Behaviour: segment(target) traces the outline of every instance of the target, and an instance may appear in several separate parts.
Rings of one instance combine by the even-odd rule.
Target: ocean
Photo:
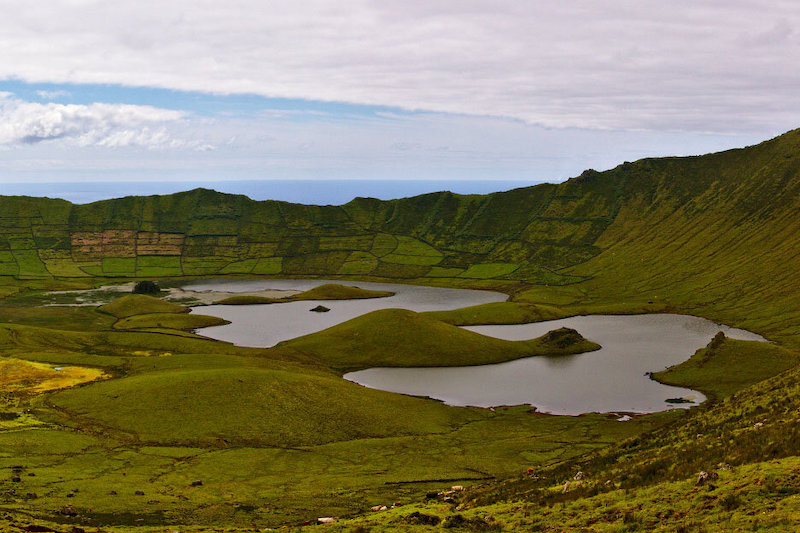
[[[245,195],[255,200],[280,200],[296,203],[322,205],[341,205],[357,197],[371,197],[385,200],[412,196],[446,190],[461,194],[483,194],[534,185],[542,182],[530,181],[428,180],[249,180],[245,181],[187,182],[65,182],[43,183],[0,183],[0,195],[18,195],[59,198],[78,204],[84,204],[106,199],[128,196],[155,195],[169,194],[201,187],[228,193]]]

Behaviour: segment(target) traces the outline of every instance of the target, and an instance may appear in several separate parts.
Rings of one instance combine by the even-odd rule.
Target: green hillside
[[[222,275],[316,276],[398,280],[459,286],[491,287],[517,293],[516,300],[563,305],[606,301],[668,305],[739,324],[795,345],[800,337],[786,322],[800,320],[797,309],[798,263],[793,238],[800,223],[795,215],[800,187],[800,131],[796,130],[756,146],[698,157],[650,159],[624,164],[605,172],[590,171],[558,185],[547,184],[486,195],[459,195],[443,192],[389,201],[357,198],[342,206],[307,206],[274,201],[260,201],[201,189],[165,196],[131,197],[77,206],[62,200],[20,197],[0,197],[0,276],[21,279],[110,277],[114,278]],[[547,294],[526,287],[547,286]]]
[[[0,274],[19,278],[64,277],[159,277],[220,274],[286,275],[332,275],[403,279],[450,278],[468,284],[488,279],[541,281],[561,284],[581,279],[556,273],[561,268],[584,261],[601,251],[592,244],[614,218],[617,208],[613,187],[579,188],[568,184],[546,185],[483,196],[465,196],[444,192],[385,202],[360,197],[342,206],[306,206],[274,201],[256,202],[242,196],[222,194],[202,189],[166,196],[132,197],[76,206],[61,200],[19,197],[0,198]]]
[[[219,530],[240,531],[301,525],[322,516],[350,517],[326,528],[330,531],[532,530],[537,531],[790,531],[800,529],[800,435],[800,354],[800,129],[755,146],[702,156],[640,160],[603,172],[589,170],[568,181],[485,195],[435,193],[388,201],[360,197],[340,206],[307,206],[197,190],[164,196],[130,197],[82,205],[44,198],[0,197],[0,356],[16,376],[0,382],[0,498],[0,529],[70,531],[74,527],[112,531]],[[660,381],[705,391],[711,400],[691,409],[618,419],[620,414],[545,416],[526,406],[481,409],[449,407],[439,402],[367,389],[341,379],[342,371],[371,366],[480,364],[545,353],[571,353],[597,347],[572,330],[559,330],[526,342],[501,341],[460,329],[455,325],[520,323],[581,314],[671,312],[699,315],[760,333],[774,343],[736,341],[719,336],[684,363],[653,376]],[[508,293],[509,301],[441,312],[378,311],[269,349],[242,348],[182,331],[219,322],[158,298],[128,295],[100,307],[43,307],[51,290],[88,288],[133,278],[176,280],[202,276],[283,277],[395,281],[453,287],[488,288]],[[98,379],[40,394],[17,374],[29,367],[47,377],[58,376],[62,366],[89,368]],[[340,289],[334,284],[310,294],[343,298],[387,295]],[[367,510],[396,502],[407,504],[385,511]],[[697,485],[699,471],[715,476]],[[455,484],[468,489],[439,495]],[[442,523],[425,526],[425,515]]]

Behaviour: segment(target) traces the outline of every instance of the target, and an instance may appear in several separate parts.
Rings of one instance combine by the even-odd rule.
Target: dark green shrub
[[[155,282],[147,280],[143,280],[136,283],[133,290],[133,294],[155,295],[160,292],[160,288]]]

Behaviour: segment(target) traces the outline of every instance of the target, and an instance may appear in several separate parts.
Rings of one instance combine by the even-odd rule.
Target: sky
[[[601,170],[644,157],[699,154],[753,144],[800,126],[800,4],[793,0],[605,0],[499,2],[495,0],[350,0],[190,1],[44,0],[33,2],[0,0],[0,188],[4,182],[310,179],[382,179],[562,181],[590,167]]]

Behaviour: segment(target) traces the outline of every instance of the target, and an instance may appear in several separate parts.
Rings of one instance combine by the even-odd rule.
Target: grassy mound
[[[652,377],[662,383],[698,389],[714,397],[721,398],[729,396],[742,389],[796,366],[800,361],[800,354],[777,346],[759,342],[735,340],[727,338],[720,332],[706,348],[697,351],[689,360],[663,371],[654,373]]]
[[[379,298],[393,296],[395,293],[388,291],[379,291],[363,289],[358,287],[338,284],[323,284],[290,297],[282,298],[274,298],[252,295],[233,296],[220,300],[215,304],[232,305],[241,305],[264,304],[309,300],[339,300],[362,299]]]
[[[234,367],[221,368],[181,369],[146,373],[54,394],[50,401],[69,417],[69,424],[78,427],[100,427],[114,428],[145,442],[173,445],[207,445],[227,444],[288,447],[364,438],[439,432],[472,418],[468,411],[448,407],[434,401],[392,394],[355,385],[330,374],[313,374],[264,368]],[[414,413],[405,417],[400,413]]]
[[[120,319],[136,315],[159,313],[189,313],[189,308],[174,303],[165,301],[151,296],[135,294],[130,294],[103,305],[98,308],[101,312],[107,313]]]
[[[218,317],[203,315],[179,313],[152,313],[126,317],[121,319],[114,324],[114,328],[119,329],[131,329],[162,328],[182,330],[193,330],[199,328],[229,324],[230,322]]]
[[[566,316],[565,312],[556,307],[545,305],[538,305],[514,302],[495,302],[452,310],[427,312],[424,315],[449,324],[461,326],[506,324],[519,324],[559,319]]]
[[[535,355],[556,355],[584,352],[599,349],[598,345],[585,339],[573,330],[563,329],[552,332],[538,339],[522,341],[508,341],[485,336],[445,323],[415,312],[399,309],[386,309],[372,312],[319,332],[281,343],[285,346],[317,357],[334,368],[342,370],[358,369],[377,366],[458,366],[494,363]]]
[[[375,291],[347,285],[335,284],[323,284],[291,297],[291,299],[298,300],[331,300],[360,299],[379,298],[393,296],[395,293],[388,291]]]

